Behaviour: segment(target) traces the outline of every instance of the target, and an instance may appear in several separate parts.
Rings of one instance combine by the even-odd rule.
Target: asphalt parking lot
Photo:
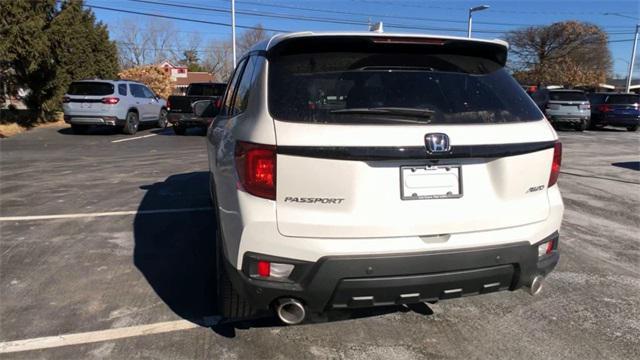
[[[0,355],[5,359],[146,358],[197,359],[291,358],[406,359],[424,358],[631,359],[640,355],[640,133],[614,130],[559,133],[564,145],[563,171],[559,180],[566,206],[560,246],[562,252],[560,264],[549,277],[541,295],[533,297],[521,291],[455,299],[409,309],[397,307],[346,313],[332,313],[315,323],[287,328],[270,319],[230,326],[215,325],[212,270],[214,222],[207,191],[207,158],[204,138],[194,131],[188,136],[174,136],[171,130],[146,129],[133,137],[97,130],[88,135],[73,135],[65,128],[42,128],[0,141]]]

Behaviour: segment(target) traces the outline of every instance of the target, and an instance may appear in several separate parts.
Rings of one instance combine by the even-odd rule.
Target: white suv
[[[127,134],[135,134],[141,122],[148,123],[153,123],[160,127],[167,127],[167,112],[165,100],[158,97],[145,85],[134,81],[122,80],[84,80],[72,82],[63,99],[64,120],[71,125],[74,132],[79,133],[86,133],[90,125],[102,125],[115,126]]]
[[[207,132],[212,197],[218,217],[218,296],[223,317],[240,318],[274,310],[282,321],[291,325],[301,322],[309,312],[429,301],[522,288],[537,294],[544,278],[558,263],[558,237],[564,206],[557,184],[562,148],[554,131],[535,104],[504,68],[508,45],[504,42],[440,36],[364,33],[303,33],[277,35],[258,45],[240,60],[223,99],[223,107]]]

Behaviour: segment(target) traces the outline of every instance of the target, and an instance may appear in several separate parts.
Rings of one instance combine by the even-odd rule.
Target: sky
[[[426,0],[236,0],[236,25],[241,26],[253,26],[260,24],[267,29],[278,31],[367,30],[367,22],[383,21],[385,32],[403,32],[466,36],[468,8],[479,5],[490,5],[489,9],[473,14],[473,36],[487,39],[504,38],[505,32],[528,26],[545,25],[560,21],[575,20],[592,23],[601,26],[609,35],[609,45],[614,63],[613,71],[616,76],[626,77],[632,50],[635,26],[640,20],[640,0],[554,0],[480,0],[476,1],[456,0],[440,1]],[[98,19],[109,26],[111,36],[115,39],[123,21],[136,21],[144,26],[148,21],[173,22],[179,36],[186,41],[200,37],[203,51],[210,40],[226,40],[231,38],[230,0],[145,0],[141,2],[133,0],[85,0],[85,5],[92,8]],[[204,21],[209,23],[198,23],[180,20],[163,20],[157,17],[121,12],[128,11]],[[637,53],[633,78],[640,77],[640,61]]]

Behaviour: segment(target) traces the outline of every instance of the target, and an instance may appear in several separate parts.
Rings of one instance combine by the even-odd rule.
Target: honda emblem
[[[425,135],[425,142],[426,148],[428,153],[441,153],[450,151],[450,143],[449,138],[446,134],[442,133],[430,133]]]

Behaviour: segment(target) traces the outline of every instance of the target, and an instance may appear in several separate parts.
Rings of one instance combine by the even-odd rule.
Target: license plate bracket
[[[423,165],[419,166],[402,166],[400,169],[400,177],[401,199],[406,200],[448,199],[460,198],[463,196],[462,181],[462,169],[460,165]]]

